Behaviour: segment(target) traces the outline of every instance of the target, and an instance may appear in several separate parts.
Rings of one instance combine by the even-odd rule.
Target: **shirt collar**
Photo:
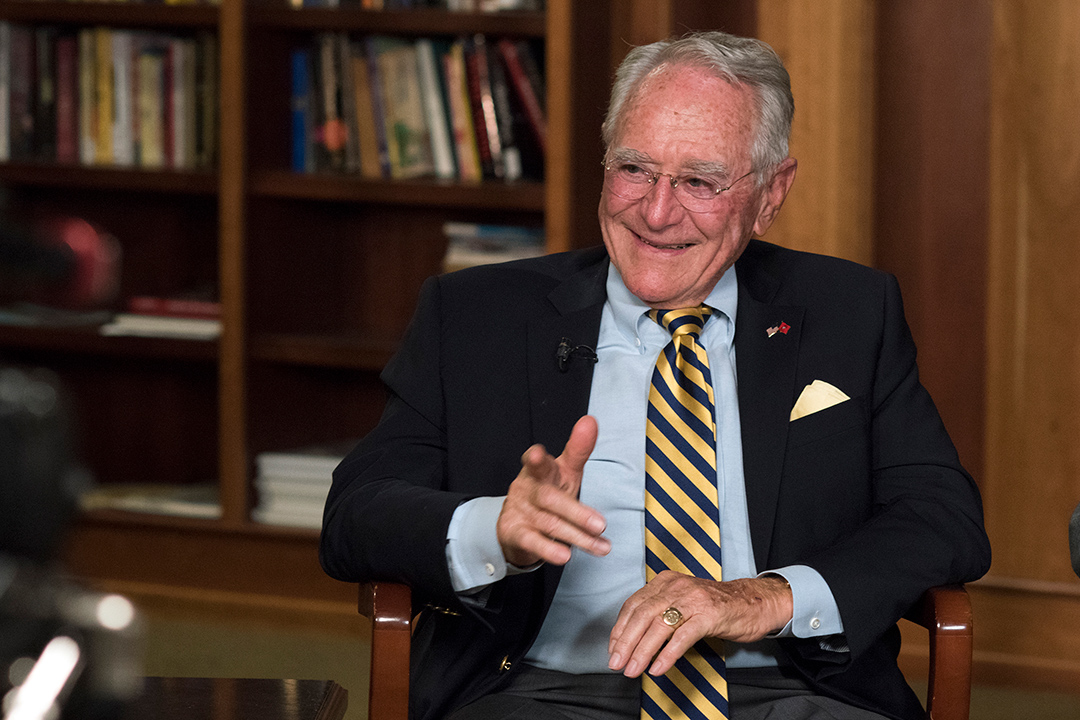
[[[628,339],[632,341],[639,337],[640,322],[656,325],[644,315],[652,308],[631,293],[625,285],[617,268],[611,262],[606,284],[607,301],[617,328]],[[705,300],[705,304],[722,313],[729,319],[726,325],[729,344],[733,337],[738,295],[736,271],[734,263],[722,276]],[[705,333],[721,323],[706,323]]]

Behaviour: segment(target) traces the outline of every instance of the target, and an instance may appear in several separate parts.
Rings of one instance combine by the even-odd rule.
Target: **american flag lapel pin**
[[[767,328],[767,336],[771,338],[778,333],[784,334],[786,335],[790,329],[790,325],[782,321],[778,325]]]

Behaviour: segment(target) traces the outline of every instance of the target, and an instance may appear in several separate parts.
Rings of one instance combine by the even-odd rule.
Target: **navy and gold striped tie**
[[[646,580],[652,580],[660,571],[669,570],[718,581],[722,579],[716,463],[715,401],[706,350],[696,342],[712,309],[704,306],[686,309],[650,311],[649,316],[674,335],[657,360],[650,389],[646,436]],[[722,641],[706,638],[695,645],[661,678],[643,674],[641,718],[651,720],[690,719],[715,720],[729,716]]]

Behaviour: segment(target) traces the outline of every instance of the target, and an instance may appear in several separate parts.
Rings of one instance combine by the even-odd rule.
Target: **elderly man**
[[[404,345],[383,373],[391,396],[380,424],[337,469],[325,513],[321,557],[326,572],[342,580],[394,579],[410,584],[423,611],[415,630],[410,712],[416,718],[842,718],[918,718],[923,712],[896,666],[899,618],[931,585],[976,580],[990,565],[979,494],[959,460],[929,396],[921,385],[895,278],[848,262],[790,251],[757,240],[773,223],[795,178],[796,162],[786,153],[794,102],[782,62],[765,44],[720,33],[704,33],[633,49],[618,71],[604,128],[605,178],[598,212],[605,247],[450,274],[427,281]]]

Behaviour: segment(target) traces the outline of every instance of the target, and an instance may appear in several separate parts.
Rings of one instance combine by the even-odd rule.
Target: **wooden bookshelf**
[[[222,593],[242,604],[259,593],[286,598],[322,598],[351,614],[352,592],[321,576],[315,556],[317,532],[268,527],[252,522],[254,457],[261,452],[362,435],[377,422],[385,396],[377,378],[408,323],[421,282],[439,271],[446,244],[440,228],[447,221],[545,225],[552,251],[597,242],[595,207],[600,175],[598,131],[610,76],[611,3],[548,0],[546,12],[454,13],[431,10],[373,12],[351,8],[294,10],[282,2],[225,0],[218,6],[46,1],[0,3],[0,20],[36,26],[141,28],[183,36],[209,31],[217,36],[220,62],[218,164],[214,170],[175,171],[23,161],[0,164],[0,185],[7,194],[6,212],[14,222],[67,213],[91,220],[118,237],[124,251],[121,295],[164,294],[207,283],[217,286],[222,308],[222,334],[217,341],[101,337],[93,328],[0,327],[0,361],[50,369],[58,375],[75,411],[79,454],[99,483],[217,483],[223,512],[217,521],[97,510],[78,518],[65,556],[73,572],[106,587],[153,600],[188,597],[197,589]],[[289,166],[289,52],[322,32],[449,38],[477,33],[528,39],[544,44],[550,133],[544,181],[464,183],[437,180],[379,181],[343,174],[294,174]]]

